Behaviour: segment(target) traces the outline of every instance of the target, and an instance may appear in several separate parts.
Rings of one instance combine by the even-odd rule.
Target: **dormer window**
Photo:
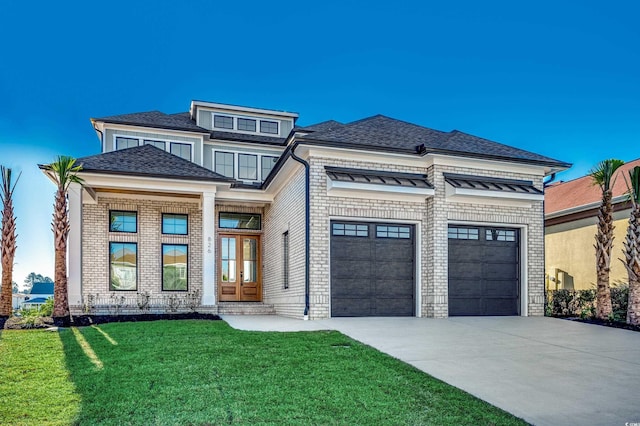
[[[254,133],[272,136],[280,136],[280,121],[272,119],[268,119],[252,118],[245,116],[223,115],[225,114],[212,113],[212,126],[214,130],[217,129],[224,131],[228,130],[246,133]]]
[[[139,141],[137,138],[117,137],[116,138],[116,150],[118,150],[132,147],[136,147],[139,145]]]
[[[234,127],[233,121],[233,117],[229,116],[218,115],[214,115],[214,127],[216,128],[229,129],[233,129]]]
[[[260,120],[260,133],[278,134],[278,123],[273,121]]]
[[[237,129],[243,131],[255,132],[256,130],[256,120],[251,119],[239,118],[237,120]]]

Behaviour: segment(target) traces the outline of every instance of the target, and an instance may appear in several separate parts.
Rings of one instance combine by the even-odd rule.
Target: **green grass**
[[[524,422],[478,399],[337,332],[268,333],[236,331],[221,321],[186,320],[112,324],[62,331],[58,333],[38,331],[1,331],[0,340],[0,424],[33,425],[55,424],[116,425],[322,424],[355,424],[510,425]]]

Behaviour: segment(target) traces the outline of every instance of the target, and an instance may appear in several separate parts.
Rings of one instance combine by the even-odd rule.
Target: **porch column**
[[[82,233],[82,185],[75,183],[71,183],[68,192],[69,216],[70,229],[68,239],[67,271],[68,273],[68,300],[70,306],[79,306],[83,304],[82,295],[82,245],[81,241]]]
[[[202,306],[211,306],[216,304],[215,278],[216,274],[215,263],[216,259],[215,252],[216,241],[215,240],[215,192],[206,192],[202,194],[202,216],[203,256],[203,279]]]

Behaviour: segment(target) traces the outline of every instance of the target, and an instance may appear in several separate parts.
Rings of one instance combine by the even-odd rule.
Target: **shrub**
[[[39,310],[40,316],[47,317],[51,316],[53,311],[54,302],[53,298],[50,298],[46,300],[46,301],[40,308]]]
[[[560,290],[548,290],[547,295],[545,313],[548,316],[565,317],[578,317],[587,319],[595,317],[596,289],[580,290]],[[610,320],[621,322],[625,322],[628,300],[628,285],[623,283],[611,287],[611,295],[613,310]]]

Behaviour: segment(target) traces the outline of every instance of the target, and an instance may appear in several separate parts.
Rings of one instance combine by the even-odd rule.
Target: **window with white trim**
[[[170,147],[170,152],[175,155],[187,160],[191,161],[191,145],[184,143],[179,143],[171,142]]]
[[[234,129],[234,122],[233,117],[229,116],[221,115],[214,114],[213,124],[214,128],[227,129]]]
[[[163,150],[166,150],[166,144],[164,141],[150,140],[144,140],[144,145],[152,145]]]
[[[226,177],[234,178],[234,158],[235,156],[233,152],[216,151],[214,157],[214,171]]]
[[[269,174],[273,168],[278,159],[278,157],[268,156],[263,155],[261,158],[261,175],[263,182]]]
[[[255,132],[256,130],[256,120],[252,119],[241,118],[237,118],[237,129],[243,131]]]
[[[115,142],[116,146],[115,149],[118,150],[127,148],[136,147],[139,145],[139,139],[135,138],[122,137],[119,136],[115,138]]]
[[[247,154],[238,154],[238,178],[242,180],[258,180],[257,171],[257,155]]]
[[[278,128],[278,122],[273,121],[261,120],[260,123],[260,132],[263,133],[271,134],[275,134],[277,135],[279,133]]]

